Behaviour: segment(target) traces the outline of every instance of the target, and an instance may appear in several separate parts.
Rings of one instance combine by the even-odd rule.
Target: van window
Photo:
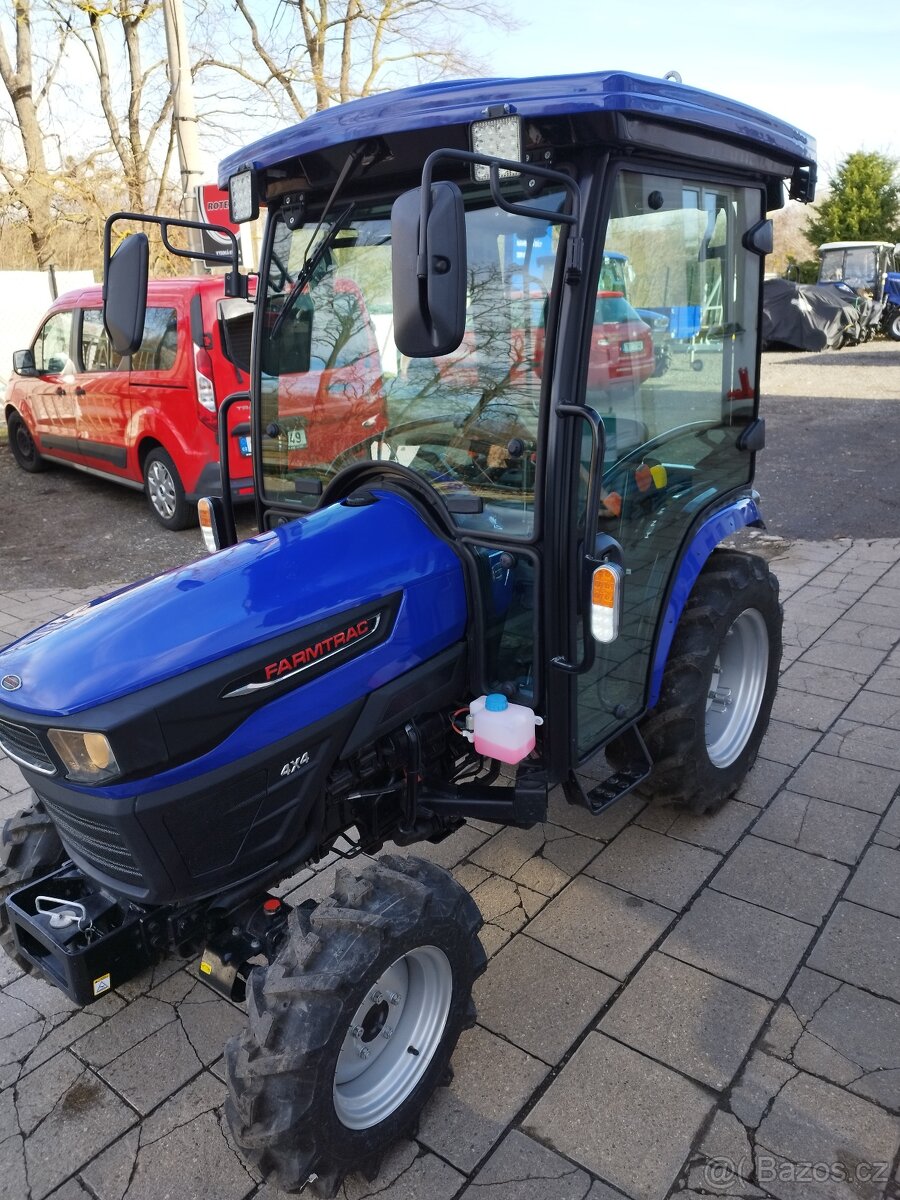
[[[102,309],[84,309],[82,316],[81,341],[81,361],[83,369],[87,372],[94,372],[123,369],[123,363],[127,366],[127,361],[114,350],[103,325]]]
[[[132,371],[167,371],[172,369],[175,363],[178,337],[176,311],[172,308],[156,307],[147,309],[141,346],[132,357]]]
[[[73,313],[69,311],[53,314],[45,323],[36,338],[33,348],[35,366],[39,374],[48,375],[74,374],[74,367],[69,356]]]

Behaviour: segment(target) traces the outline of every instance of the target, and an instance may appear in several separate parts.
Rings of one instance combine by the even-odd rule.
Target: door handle
[[[82,387],[78,386],[80,387],[76,387],[75,392],[76,397],[83,397],[87,395],[86,390]]]
[[[66,396],[66,390],[61,386],[57,386],[55,390],[55,394],[59,396]]]

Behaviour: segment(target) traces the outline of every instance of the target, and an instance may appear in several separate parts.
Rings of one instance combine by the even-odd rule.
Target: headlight
[[[48,733],[49,739],[64,765],[68,778],[75,782],[100,783],[113,778],[121,773],[116,758],[108,740],[103,733],[50,729]]]

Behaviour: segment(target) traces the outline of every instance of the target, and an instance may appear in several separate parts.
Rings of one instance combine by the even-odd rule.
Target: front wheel
[[[886,322],[884,327],[886,335],[892,340],[896,341],[900,341],[900,308],[895,308],[892,314]]]
[[[677,627],[663,676],[659,701],[640,726],[655,766],[640,790],[651,797],[677,805],[699,814],[716,811],[737,790],[756,758],[769,719],[775,693],[782,646],[782,612],[778,598],[778,583],[765,561],[754,555],[724,549],[714,551],[696,582]]]
[[[31,973],[32,964],[19,956],[6,908],[6,899],[10,894],[33,880],[49,873],[64,862],[67,856],[54,826],[42,807],[37,803],[5,821],[0,829],[0,947],[24,972]]]
[[[333,1196],[346,1174],[359,1170],[374,1173],[381,1156],[396,1139],[412,1134],[425,1101],[448,1074],[449,1060],[462,1030],[475,1022],[470,989],[487,962],[477,935],[482,919],[472,898],[446,871],[419,859],[384,856],[355,879],[345,869],[338,872],[334,895],[311,912],[297,908],[291,914],[287,939],[269,968],[253,970],[248,987],[249,1028],[225,1048],[230,1096],[225,1109],[237,1144],[268,1180],[291,1192],[308,1185],[317,1195]]]
[[[38,450],[31,433],[23,417],[18,412],[12,412],[7,423],[10,449],[17,464],[20,468],[30,473],[36,473],[46,469],[47,464]]]
[[[155,448],[147,456],[144,463],[144,474],[145,492],[153,514],[162,525],[171,530],[180,530],[186,528],[192,523],[193,513],[185,497],[185,491],[177,469],[168,453],[160,448]]]

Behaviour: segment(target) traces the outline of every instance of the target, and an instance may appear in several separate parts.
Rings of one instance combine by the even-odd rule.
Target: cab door
[[[624,571],[620,630],[615,640],[588,647],[579,634],[575,657],[582,667],[594,657],[590,668],[570,672],[576,762],[582,762],[643,713],[663,664],[653,660],[657,633],[683,551],[706,514],[750,486],[754,455],[741,447],[741,436],[756,417],[757,317],[763,260],[742,247],[742,238],[764,215],[762,190],[735,183],[622,168],[614,178],[608,219],[603,234],[604,253],[628,264],[618,287],[610,289],[597,277],[597,306],[586,335],[590,340],[584,382],[585,403],[601,417],[603,453],[599,471],[599,517],[596,532],[620,556]],[[572,491],[571,521],[583,523],[589,480],[591,439],[584,437],[580,451],[580,481]],[[587,564],[582,554],[572,567],[572,596],[582,595]]]

